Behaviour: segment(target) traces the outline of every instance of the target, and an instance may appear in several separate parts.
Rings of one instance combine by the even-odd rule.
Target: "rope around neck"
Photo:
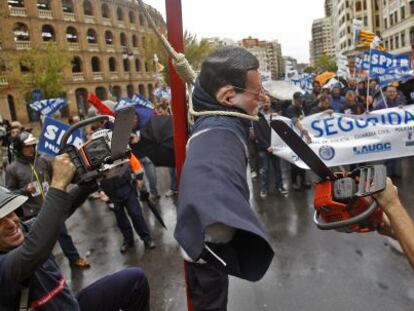
[[[189,115],[190,113],[189,120],[191,124],[192,117],[209,116],[228,116],[240,118],[255,121],[259,120],[258,116],[253,116],[241,113],[236,112],[224,111],[196,111],[193,109],[192,94],[192,89],[195,85],[196,75],[194,71],[186,58],[184,54],[176,52],[164,35],[159,32],[155,23],[148,11],[146,6],[142,0],[138,0],[138,4],[143,12],[150,26],[165,49],[168,54],[172,59],[175,70],[182,80],[186,83],[188,91],[188,101]]]

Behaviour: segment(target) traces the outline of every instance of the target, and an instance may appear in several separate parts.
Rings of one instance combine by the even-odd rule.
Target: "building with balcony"
[[[135,0],[0,0],[0,11],[2,15],[0,19],[0,47],[3,55],[14,54],[22,50],[40,46],[45,43],[53,42],[73,53],[73,67],[64,73],[66,94],[68,103],[68,113],[85,115],[88,108],[87,98],[89,93],[94,93],[102,100],[108,99],[111,93],[114,97],[131,95],[136,91],[152,100],[156,82],[156,77],[151,61],[147,55],[152,55],[153,51],[147,51],[149,39],[153,34],[144,15]],[[0,95],[0,111],[4,118],[24,122],[33,121],[29,108],[23,103],[17,103],[23,100],[10,85],[8,90]],[[165,24],[159,12],[149,6],[150,11],[159,27],[165,28]],[[8,84],[5,80],[0,77],[0,84]]]
[[[411,54],[414,49],[414,0],[380,0],[381,12],[381,17],[382,21],[381,26],[381,33],[385,48],[390,52],[394,54],[407,55],[411,57]]]
[[[312,29],[312,40],[310,46],[313,50],[310,55],[311,55],[311,64],[315,65],[315,63],[321,56],[326,55],[333,57],[335,56],[335,49],[333,41],[332,28],[332,17],[324,17],[326,18],[321,18],[313,20]]]
[[[336,55],[343,54],[350,54],[355,50],[355,46],[353,38],[353,19],[361,20],[363,24],[362,29],[376,33],[380,31],[381,27],[380,8],[379,3],[385,0],[332,0],[332,28],[333,40],[335,47]]]
[[[240,41],[239,45],[249,50],[252,54],[256,56],[259,61],[260,66],[259,69],[262,73],[270,73],[271,79],[274,80],[280,79],[284,74],[284,69],[281,45],[277,40],[269,41],[260,40],[256,38],[249,37]]]

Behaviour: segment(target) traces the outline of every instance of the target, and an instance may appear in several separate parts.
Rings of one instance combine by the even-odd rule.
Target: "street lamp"
[[[133,94],[132,88],[133,89],[132,83],[131,68],[131,60],[135,59],[133,53],[129,52],[128,48],[126,46],[125,48],[122,56],[124,61],[124,71],[127,68],[129,76],[129,84],[127,87],[127,94],[129,98],[132,98]],[[126,65],[127,63],[127,66],[125,66]]]

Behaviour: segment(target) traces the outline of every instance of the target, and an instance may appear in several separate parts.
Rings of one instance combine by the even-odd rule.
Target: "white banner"
[[[312,140],[310,147],[324,162],[329,167],[357,163],[404,157],[414,155],[414,104],[400,108],[392,108],[375,111],[363,115],[335,114],[320,113],[306,117],[300,121],[304,128],[308,130]],[[302,168],[309,169],[298,157],[280,138],[272,129],[272,146],[276,155]],[[299,131],[294,126],[289,118],[278,117],[286,122],[300,135]]]

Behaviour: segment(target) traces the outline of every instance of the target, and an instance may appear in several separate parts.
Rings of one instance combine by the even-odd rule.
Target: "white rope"
[[[258,116],[253,116],[241,113],[236,112],[224,111],[195,111],[193,107],[192,98],[192,88],[194,87],[196,79],[196,75],[194,71],[183,53],[177,53],[165,37],[164,35],[159,32],[156,25],[142,0],[138,0],[138,3],[148,21],[150,26],[160,41],[171,58],[172,58],[174,67],[177,73],[180,77],[187,85],[188,92],[189,114],[189,122],[193,124],[191,116],[197,117],[204,116],[211,116],[215,115],[220,116],[227,116],[236,117],[253,121],[257,121],[259,120]]]

